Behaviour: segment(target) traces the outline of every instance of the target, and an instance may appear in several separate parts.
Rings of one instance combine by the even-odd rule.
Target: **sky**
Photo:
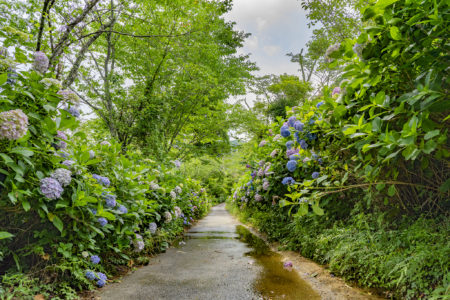
[[[233,10],[225,16],[226,20],[236,22],[235,29],[252,34],[246,41],[243,48],[239,49],[239,54],[251,54],[250,58],[261,70],[254,73],[257,75],[276,74],[281,74],[286,73],[299,75],[299,68],[297,64],[290,62],[290,57],[285,55],[290,52],[299,53],[311,36],[312,32],[307,25],[306,13],[301,7],[301,2],[298,0],[233,0]]]

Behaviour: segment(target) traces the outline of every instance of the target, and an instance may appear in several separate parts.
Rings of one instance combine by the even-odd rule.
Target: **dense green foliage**
[[[325,87],[320,96],[305,100],[300,107],[287,108],[287,120],[279,119],[248,156],[249,171],[236,188],[232,202],[252,216],[256,223],[275,238],[283,240],[307,256],[329,264],[334,271],[368,286],[394,290],[396,296],[411,298],[429,296],[435,288],[435,296],[444,291],[437,286],[448,285],[448,271],[450,251],[447,227],[450,193],[448,134],[449,109],[448,92],[448,18],[449,8],[447,3],[430,1],[381,1],[362,10],[363,19],[369,26],[363,30],[356,40],[346,39],[327,50],[326,59],[332,68],[341,68],[343,72],[338,87],[333,90]]]

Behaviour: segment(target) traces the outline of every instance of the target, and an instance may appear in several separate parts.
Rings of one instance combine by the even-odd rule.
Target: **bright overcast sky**
[[[255,62],[261,70],[256,75],[275,74],[281,74],[286,73],[299,75],[298,70],[299,68],[297,64],[290,62],[290,57],[285,55],[290,52],[299,53],[311,36],[311,31],[307,26],[307,20],[305,15],[305,11],[301,8],[301,2],[297,0],[233,0],[233,10],[225,16],[227,20],[236,22],[235,28],[251,34],[240,51],[244,53],[251,53],[250,59]]]

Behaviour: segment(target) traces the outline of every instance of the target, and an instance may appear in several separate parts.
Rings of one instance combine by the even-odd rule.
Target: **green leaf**
[[[29,211],[30,207],[31,207],[29,202],[25,200],[23,202],[22,200],[22,205],[25,211]]]
[[[10,152],[20,154],[24,156],[29,157],[33,155],[34,153],[34,152],[24,147],[16,147],[12,149],[11,148]]]
[[[14,235],[8,232],[2,231],[0,231],[0,240],[8,238],[10,238],[14,237]]]
[[[111,220],[111,221],[116,219],[114,215],[113,214],[106,211],[102,211],[98,212],[98,215],[102,217],[104,217],[109,220]]]
[[[390,33],[391,37],[395,40],[401,40],[402,38],[399,28],[395,26],[392,26],[390,29]]]
[[[312,209],[315,214],[320,216],[324,214],[324,213],[323,209],[320,208],[316,202],[314,202],[312,206]]]
[[[63,223],[59,217],[55,215],[54,214],[52,222],[55,227],[61,232],[62,232],[63,228]]]
[[[0,155],[4,160],[6,164],[15,162],[7,155],[3,153],[0,153]]]
[[[395,185],[391,185],[388,190],[388,195],[391,196],[391,197],[395,195],[396,191]]]
[[[427,132],[427,133],[424,138],[426,140],[430,139],[438,135],[439,135],[440,131],[441,130],[437,129],[432,131]]]
[[[375,7],[380,8],[384,8],[398,1],[399,0],[379,0],[375,5]]]
[[[439,187],[439,191],[443,193],[447,193],[450,189],[450,178],[448,179]]]
[[[7,73],[4,73],[0,74],[0,85],[3,85],[7,80]]]

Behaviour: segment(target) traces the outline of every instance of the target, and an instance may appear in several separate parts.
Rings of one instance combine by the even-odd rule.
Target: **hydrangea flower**
[[[117,203],[116,202],[116,196],[114,195],[103,193],[102,192],[102,196],[105,200],[106,206],[110,208],[114,208],[115,207]]]
[[[283,125],[280,130],[280,132],[281,136],[285,137],[289,137],[291,133],[289,130],[289,127],[285,125]]]
[[[294,125],[297,120],[295,116],[291,116],[288,120],[288,123],[289,127],[294,127]]]
[[[86,271],[85,276],[87,279],[92,280],[96,279],[96,276],[94,272],[90,271]]]
[[[92,208],[90,210],[93,215],[96,215],[97,214],[97,210]]]
[[[317,139],[317,134],[312,133],[308,132],[306,135],[306,136],[308,139],[308,140],[312,141],[316,139]]]
[[[58,148],[61,149],[66,149],[67,147],[67,143],[64,141],[60,141],[58,145]]]
[[[50,177],[45,177],[47,178],[43,178],[40,182],[40,189],[43,194],[49,199],[53,199],[52,200],[60,198],[61,194],[63,193],[63,189],[61,185],[57,180]]]
[[[78,118],[80,116],[80,112],[79,111],[76,107],[72,106],[70,106],[67,110],[72,116]]]
[[[165,223],[170,223],[172,220],[172,216],[170,212],[168,211],[167,210],[164,214]]]
[[[176,186],[174,189],[174,190],[177,195],[180,195],[182,192],[182,188],[180,186]]]
[[[246,164],[246,168],[251,168],[251,165],[250,164]]]
[[[111,144],[107,141],[102,141],[100,144],[100,145],[105,146],[111,146]]]
[[[269,172],[271,165],[271,163],[269,162],[264,170],[264,174],[267,175],[269,175],[273,173],[274,172]]]
[[[311,118],[309,121],[309,124],[312,125],[316,122],[315,119]]]
[[[100,261],[100,257],[96,255],[92,255],[90,258],[90,261],[94,264],[98,264]]]
[[[100,217],[97,219],[99,223],[102,227],[106,225],[107,223],[108,225],[108,222],[105,218],[101,217]]]
[[[42,83],[48,88],[52,86],[59,88],[61,88],[62,85],[60,81],[56,79],[50,78],[45,78],[40,81]]]
[[[70,90],[61,90],[56,93],[63,99],[63,101],[71,104],[75,106],[78,106],[80,102],[80,98],[74,92]]]
[[[67,136],[63,131],[59,131],[58,129],[56,137],[59,139],[63,140],[67,140]]]
[[[151,183],[150,181],[150,187],[152,190],[156,190],[160,189],[160,186],[156,183],[152,181]]]
[[[336,95],[341,93],[341,88],[339,87],[335,87],[332,92],[332,96]]]
[[[136,234],[136,238],[133,241],[134,251],[136,252],[140,252],[145,248],[145,244],[143,238],[140,234]]]
[[[60,157],[64,158],[68,158],[70,156],[69,153],[68,153],[64,151],[60,151],[57,153]]]
[[[327,62],[331,62],[334,60],[329,56],[333,53],[339,50],[340,46],[340,43],[336,43],[328,47],[325,54],[325,58]]]
[[[106,187],[109,187],[110,185],[110,180],[106,177],[95,174],[93,174],[92,177],[97,180],[98,183]]]
[[[313,171],[312,176],[313,179],[317,179],[319,176],[319,172],[314,172]]]
[[[181,209],[177,206],[175,206],[174,209],[174,214],[176,218],[180,217],[182,213]]]
[[[50,177],[56,180],[64,187],[70,184],[71,182],[72,177],[70,176],[72,175],[71,171],[63,168],[58,168],[52,173]]]
[[[263,189],[267,191],[269,189],[270,185],[269,181],[265,180],[263,183]]]
[[[173,161],[173,162],[176,168],[180,168],[181,166],[181,161],[180,160],[177,160]]]
[[[259,147],[264,147],[267,143],[267,141],[266,140],[262,140],[259,145]]]
[[[175,191],[172,190],[170,193],[170,196],[174,201],[177,197],[177,193],[176,195]]]
[[[300,157],[296,154],[292,155],[290,155],[289,158],[289,160],[299,160]]]
[[[154,222],[153,222],[149,224],[149,231],[153,234],[155,234],[157,230],[157,224]]]
[[[286,151],[286,156],[289,157],[292,155],[295,155],[299,153],[299,149],[298,149],[293,148]]]
[[[322,102],[321,100],[320,102],[316,104],[317,109],[318,108],[324,104],[323,100]]]
[[[246,202],[249,200],[244,196],[242,196],[241,199],[242,202]]]
[[[278,149],[274,149],[271,153],[270,156],[273,157],[277,156],[278,152]]]
[[[90,159],[94,159],[96,154],[95,153],[93,150],[89,150],[89,157]]]
[[[308,145],[305,140],[301,139],[299,145],[300,143],[301,148],[305,150],[308,148]]]
[[[96,283],[97,286],[101,288],[106,285],[106,281],[102,280],[103,279],[98,279]]]
[[[97,276],[96,276],[98,279],[96,283],[98,287],[102,287],[106,284],[107,278],[108,277],[104,274],[100,272],[97,272]]]
[[[283,177],[282,184],[285,185],[289,185],[295,183],[295,180],[291,177],[285,177],[284,179]]]
[[[319,164],[322,164],[323,162],[322,158],[319,158],[318,160]]]
[[[251,177],[254,178],[255,178],[257,174],[258,173],[254,171],[251,173]]]
[[[66,160],[61,163],[61,164],[65,166],[70,168],[70,166],[71,168],[73,164],[74,164],[76,163],[72,160]]]
[[[273,139],[274,141],[278,141],[281,137],[280,133],[279,135],[278,133]]]
[[[37,72],[44,73],[47,71],[49,64],[49,60],[47,56],[42,51],[38,51],[34,53],[34,58],[33,69],[37,71]]]
[[[16,83],[18,77],[19,77],[15,69],[9,68],[8,70],[6,83],[12,86],[13,85]]]
[[[295,130],[302,132],[303,130],[304,124],[301,122],[300,121],[296,121],[293,126]]]
[[[264,169],[263,168],[259,168],[258,173],[257,171],[257,176],[262,177],[264,176]]]
[[[121,214],[125,214],[128,213],[128,209],[123,205],[120,205],[118,209],[118,210]]]
[[[290,172],[294,172],[296,169],[297,165],[297,161],[295,160],[290,160],[290,162],[289,160],[286,166],[287,168]]]
[[[271,129],[268,130],[268,135],[271,136],[273,135],[273,130]]]
[[[255,201],[259,202],[263,200],[263,196],[261,196],[261,195],[257,193],[256,195],[255,193],[254,199],[255,197]]]
[[[21,138],[27,133],[28,129],[28,119],[27,115],[23,113],[22,109],[14,109],[16,110],[5,111],[0,113],[0,139],[5,138],[11,140],[16,140]]]
[[[286,142],[286,147],[287,149],[291,149],[293,147],[294,143],[293,141],[290,141]]]

